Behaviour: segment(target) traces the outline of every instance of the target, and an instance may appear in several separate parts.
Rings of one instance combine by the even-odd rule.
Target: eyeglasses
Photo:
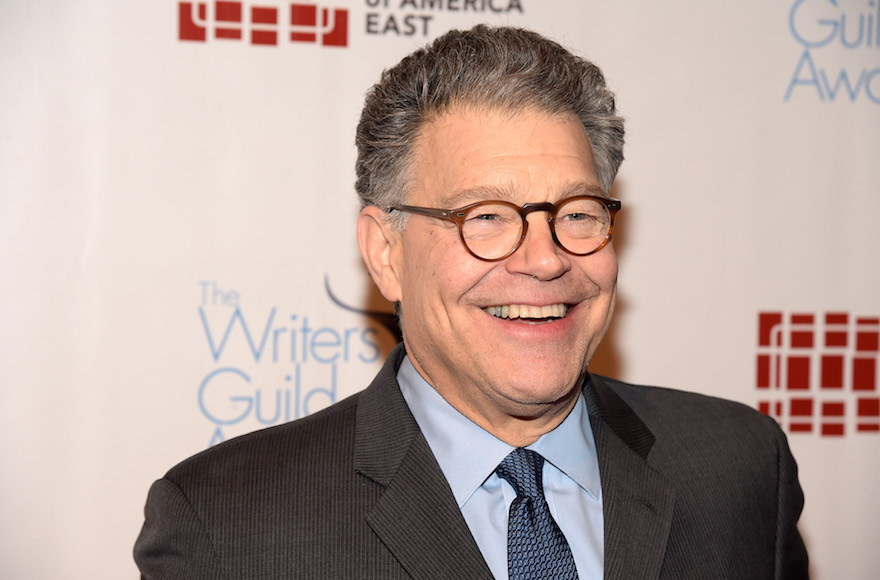
[[[423,215],[454,222],[458,228],[461,240],[470,254],[479,259],[491,262],[500,261],[510,256],[522,245],[528,230],[527,214],[542,211],[548,212],[548,222],[554,242],[567,253],[578,256],[590,255],[602,249],[611,240],[614,216],[621,208],[621,202],[610,198],[587,195],[581,195],[564,199],[556,203],[532,203],[520,206],[504,201],[485,201],[450,210],[403,205],[392,206],[387,211],[394,210]]]

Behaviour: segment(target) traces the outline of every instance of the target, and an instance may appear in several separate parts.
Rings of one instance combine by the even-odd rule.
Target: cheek
[[[597,257],[601,259],[595,263],[590,271],[591,277],[597,285],[604,290],[608,291],[615,290],[618,273],[618,263],[616,255],[611,246],[602,251]]]
[[[427,296],[439,296],[444,300],[454,300],[463,294],[478,281],[485,269],[484,264],[469,255],[457,236],[449,232],[427,232],[404,249],[404,262],[406,271],[410,273],[412,290],[418,289],[421,294]]]
[[[618,273],[618,264],[615,253],[606,247],[598,253],[588,256],[577,258],[574,267],[575,271],[580,271],[575,275],[581,278],[583,282],[601,294],[606,295],[615,290]]]
[[[439,296],[443,294],[451,276],[449,272],[455,270],[448,265],[447,253],[443,248],[442,243],[436,235],[426,235],[417,238],[413,237],[405,244],[402,254],[402,260],[403,268],[401,274],[404,308],[409,305],[411,310],[416,309],[421,310],[419,317],[428,316],[427,306],[436,306]]]

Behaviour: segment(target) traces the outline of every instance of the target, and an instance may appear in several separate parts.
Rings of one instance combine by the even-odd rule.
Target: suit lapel
[[[602,488],[605,537],[605,579],[654,578],[659,577],[671,525],[676,490],[665,477],[648,465],[647,458],[654,441],[653,435],[627,404],[598,377],[593,376],[584,391],[590,413],[591,424],[596,441]]]
[[[462,516],[444,476],[400,393],[395,376],[404,352],[400,346],[391,355],[372,385],[362,393],[358,410],[355,455],[356,472],[385,487],[384,492],[366,520],[382,542],[413,578],[493,578]],[[605,543],[605,576],[606,580],[659,577],[672,520],[675,490],[665,477],[648,465],[647,459],[654,441],[654,436],[627,404],[598,377],[593,376],[584,390],[596,443],[603,492]]]
[[[358,408],[355,459],[355,469],[362,475],[383,486],[386,490],[367,517],[367,522],[383,543],[413,578],[488,578],[492,577],[459,509],[443,473],[403,399],[396,381],[396,372],[404,353],[399,346],[391,355],[372,385],[362,394]]]

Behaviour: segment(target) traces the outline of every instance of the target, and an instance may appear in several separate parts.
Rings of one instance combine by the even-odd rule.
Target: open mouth
[[[539,306],[521,305],[512,305],[490,306],[482,309],[492,316],[505,319],[537,320],[550,320],[562,318],[566,315],[568,308],[567,304],[554,304],[550,305]]]

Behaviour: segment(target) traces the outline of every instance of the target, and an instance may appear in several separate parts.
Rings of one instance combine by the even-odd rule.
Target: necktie
[[[542,473],[544,458],[538,453],[522,448],[516,448],[500,463],[495,472],[513,487],[517,495],[510,507],[508,534],[508,568],[510,580],[534,580],[538,579],[571,580],[577,579],[577,572],[571,550],[564,536],[551,515],[543,492]]]

